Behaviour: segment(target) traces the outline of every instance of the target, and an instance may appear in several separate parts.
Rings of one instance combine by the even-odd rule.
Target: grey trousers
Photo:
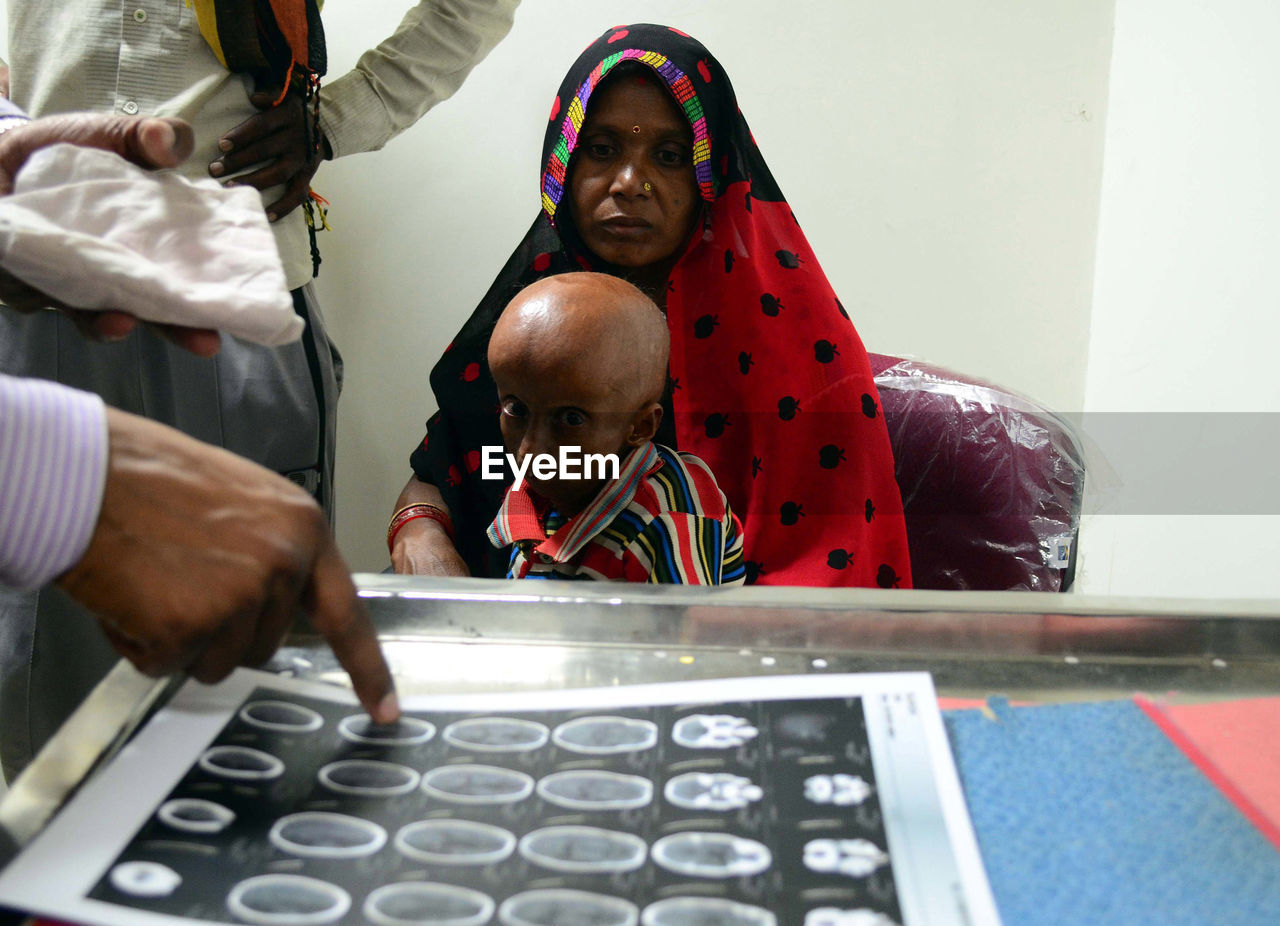
[[[342,380],[342,359],[327,335],[311,283],[293,292],[295,308],[308,322],[302,341],[276,348],[265,348],[224,336],[221,352],[214,358],[196,358],[143,329],[118,344],[88,343],[69,320],[49,311],[26,316],[0,307],[0,372],[50,379],[100,394],[109,405],[169,424],[194,437],[223,447],[288,476],[312,490],[331,518],[337,402]],[[0,758],[7,781],[17,774],[117,659],[92,616],[55,587],[29,594],[0,588]]]

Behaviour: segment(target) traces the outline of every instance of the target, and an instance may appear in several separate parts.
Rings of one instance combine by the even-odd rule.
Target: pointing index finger
[[[373,720],[378,723],[393,723],[400,715],[393,679],[378,642],[376,632],[357,594],[346,566],[329,536],[317,556],[305,600],[313,624],[329,643],[339,662],[348,673],[357,696]]]

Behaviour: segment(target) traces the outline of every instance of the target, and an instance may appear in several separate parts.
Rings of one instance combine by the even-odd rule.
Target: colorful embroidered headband
[[[627,49],[606,57],[593,69],[577,91],[568,108],[561,126],[560,137],[555,145],[543,176],[542,191],[542,207],[552,221],[563,198],[565,178],[570,157],[576,146],[590,96],[608,72],[622,60],[636,60],[648,66],[662,78],[682,109],[692,128],[694,140],[692,162],[702,198],[710,203],[715,197],[711,165],[711,143],[702,105],[689,78],[664,55],[638,49]]]

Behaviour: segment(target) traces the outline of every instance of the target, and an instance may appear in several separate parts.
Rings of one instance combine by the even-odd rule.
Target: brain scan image
[[[394,842],[395,848],[402,854],[414,860],[437,865],[485,865],[500,862],[512,854],[518,841],[512,833],[498,826],[473,821],[442,818],[411,823],[397,831]]]
[[[590,755],[607,755],[647,750],[656,745],[658,738],[658,727],[650,721],[614,716],[595,716],[574,719],[558,726],[553,733],[553,740],[557,746],[578,753]]]
[[[548,742],[549,730],[544,724],[521,719],[498,717],[485,717],[462,720],[449,725],[442,735],[446,742],[461,749],[484,752],[525,752],[539,749]]]
[[[170,868],[162,864],[150,861],[131,861],[119,864],[112,868],[109,878],[112,886],[120,892],[142,898],[168,897],[182,882],[181,876]]]
[[[647,806],[653,799],[653,784],[649,779],[638,776],[591,769],[561,771],[545,777],[537,782],[537,793],[545,800],[558,806],[573,810],[594,811],[624,810]]]
[[[644,864],[648,851],[647,842],[633,834],[586,826],[553,826],[534,831],[524,836],[519,843],[520,854],[531,862],[553,870],[574,873],[615,873],[635,870]]]
[[[767,870],[773,861],[770,850],[760,842],[724,833],[686,832],[663,837],[654,844],[651,851],[653,860],[662,867],[677,874],[703,878],[727,878],[752,876]]]
[[[315,711],[304,706],[282,701],[267,700],[249,702],[239,712],[240,719],[251,726],[275,732],[292,733],[308,733],[320,729],[323,724],[323,718]]]
[[[490,921],[496,905],[488,895],[465,887],[433,882],[409,882],[384,885],[372,891],[366,899],[362,911],[365,919],[376,926],[482,926]]]
[[[843,875],[854,878],[866,878],[889,861],[889,856],[867,839],[816,839],[806,843],[803,856],[805,866],[810,870],[818,873]]]
[[[774,913],[759,907],[721,898],[687,897],[675,897],[659,901],[646,907],[641,918],[641,926],[777,926],[777,918]]]
[[[776,734],[781,741],[813,747],[817,747],[826,742],[829,731],[835,720],[830,714],[812,713],[790,713],[776,721],[774,728]]]
[[[638,910],[634,904],[620,898],[578,890],[560,889],[541,889],[523,892],[508,899],[499,907],[498,920],[504,926],[637,926]]]
[[[209,800],[193,798],[180,798],[167,801],[158,808],[157,818],[165,825],[173,829],[188,833],[199,834],[214,834],[222,831],[235,820],[236,816],[229,808]]]
[[[804,922],[804,926],[900,926],[895,920],[885,914],[865,908],[843,910],[835,907],[825,907],[815,909],[807,913]]]
[[[267,835],[269,840],[276,848],[293,855],[320,858],[355,858],[375,854],[387,841],[386,831],[380,826],[368,820],[343,814],[323,812],[304,812],[286,816],[276,821]]]
[[[226,904],[231,913],[242,921],[259,926],[321,926],[340,920],[351,907],[350,895],[343,889],[319,879],[294,874],[270,874],[250,878],[235,885],[227,896]]]
[[[432,769],[423,776],[422,783],[423,790],[431,796],[443,801],[466,804],[495,804],[514,803],[525,799],[533,792],[534,782],[531,776],[514,770],[493,766],[469,765],[442,766]]]
[[[357,714],[342,719],[338,725],[339,735],[351,742],[364,745],[387,746],[405,746],[416,745],[428,742],[434,737],[436,730],[434,725],[424,720],[404,715],[396,722],[384,725],[377,724],[366,714]]]
[[[372,760],[351,759],[330,763],[319,770],[318,779],[325,788],[338,793],[364,797],[382,798],[408,794],[418,787],[420,780],[418,772],[405,766],[394,763]]]
[[[198,761],[200,768],[212,775],[224,778],[242,781],[261,781],[275,779],[282,775],[285,769],[284,763],[276,757],[260,750],[239,746],[225,745],[212,747],[204,752]]]
[[[672,739],[680,745],[692,749],[727,749],[740,747],[757,736],[759,731],[743,718],[725,714],[710,715],[706,714],[695,714],[681,718],[674,724]]]
[[[741,809],[762,798],[764,791],[747,778],[729,773],[703,773],[698,772],[679,775],[668,781],[664,789],[664,796],[669,803],[685,809],[694,810],[728,811]]]
[[[816,804],[825,804],[843,807],[861,805],[874,791],[874,787],[869,784],[860,776],[840,773],[833,775],[815,775],[806,779],[804,789],[805,798]]]

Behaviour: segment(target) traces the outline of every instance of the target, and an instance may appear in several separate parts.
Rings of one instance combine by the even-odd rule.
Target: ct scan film
[[[898,926],[998,923],[927,674],[771,677],[557,692],[405,699],[405,715],[396,725],[376,726],[343,690],[242,670],[217,687],[188,684],[80,794],[0,877],[0,904],[84,924],[232,923],[265,926],[484,926]]]

